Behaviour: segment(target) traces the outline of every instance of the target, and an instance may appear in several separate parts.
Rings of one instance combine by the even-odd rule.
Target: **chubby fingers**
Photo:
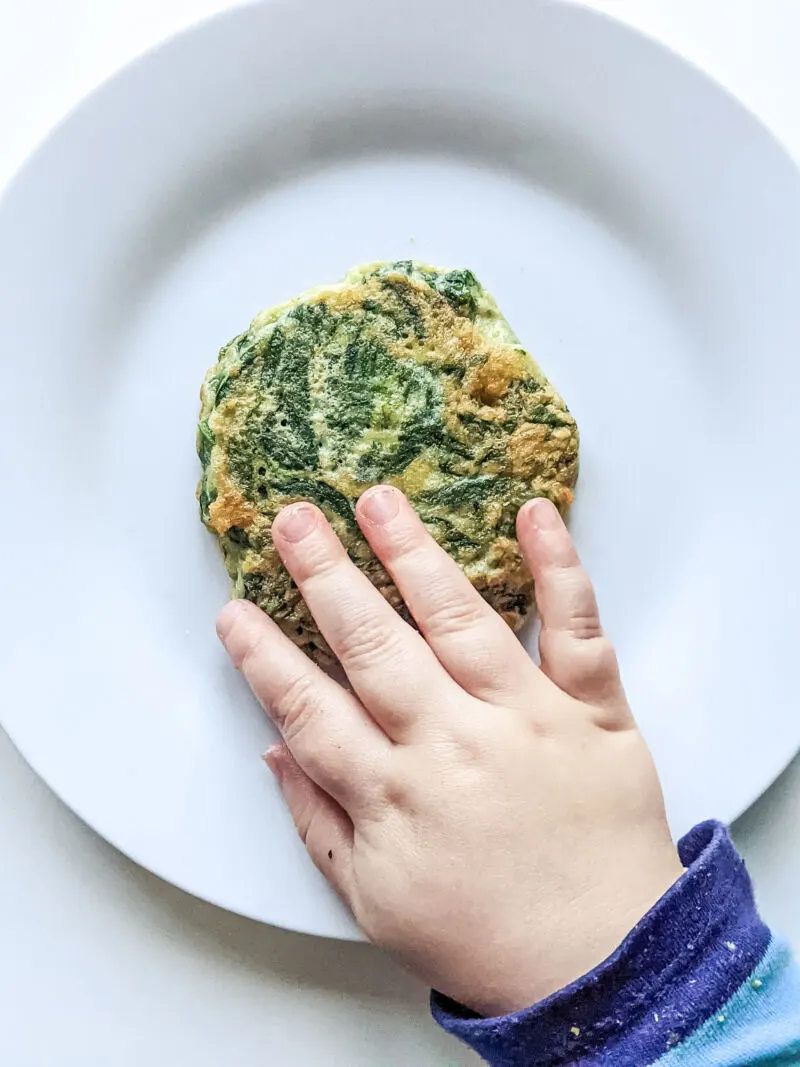
[[[517,520],[518,541],[535,582],[537,604],[541,620],[540,649],[542,670],[561,689],[576,699],[604,709],[603,720],[609,726],[627,726],[631,719],[621,685],[616,655],[601,626],[594,589],[588,575],[582,566],[569,533],[555,506],[546,498],[529,501],[520,511]]]
[[[427,711],[451,703],[458,691],[420,634],[407,625],[360,570],[352,563],[337,536],[319,509],[308,503],[287,506],[276,518],[272,526],[273,541],[321,631],[363,703],[390,738],[403,741]]]
[[[391,742],[355,697],[330,678],[284,635],[278,626],[256,606],[245,601],[233,601],[222,609],[217,621],[217,632],[234,665],[241,670],[254,694],[276,724],[298,763],[307,775],[348,811],[376,802],[380,791],[379,780],[391,749]]]
[[[357,517],[362,530],[397,586],[408,608],[432,650],[446,670],[459,685],[474,696],[484,700],[518,697],[536,683],[539,672],[507,625],[473,587],[453,559],[436,543],[401,492],[391,486],[378,486],[364,493],[357,504]]]

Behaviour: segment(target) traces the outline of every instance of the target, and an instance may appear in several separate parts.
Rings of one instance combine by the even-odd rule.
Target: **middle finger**
[[[394,580],[414,618],[436,656],[457,683],[477,698],[489,701],[497,699],[515,703],[522,697],[527,700],[529,692],[541,682],[540,673],[510,628],[471,584],[454,560],[436,543],[402,493],[390,486],[379,486],[369,490],[360,498],[357,513],[363,532]]]
[[[275,546],[327,641],[367,709],[392,739],[402,740],[414,726],[422,709],[449,704],[456,688],[422,637],[402,620],[363,573],[351,562],[338,538],[318,508],[305,502],[287,507],[276,517],[272,529]]]

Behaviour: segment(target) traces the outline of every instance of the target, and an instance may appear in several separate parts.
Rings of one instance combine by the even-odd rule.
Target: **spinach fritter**
[[[256,316],[249,329],[225,346],[203,382],[197,446],[203,470],[198,492],[202,522],[218,537],[235,596],[248,598],[273,617],[291,638],[322,664],[331,662],[331,652],[273,547],[270,531],[276,512],[293,501],[311,500],[325,513],[353,559],[394,607],[408,617],[397,590],[361,534],[354,518],[354,502],[370,485],[391,482],[406,494],[431,533],[459,564],[471,582],[512,627],[518,628],[531,607],[534,588],[515,539],[515,519],[520,506],[532,496],[548,496],[564,514],[571,502],[578,469],[578,430],[565,404],[518,341],[492,299],[469,270],[443,270],[410,261],[371,264],[352,270],[341,283],[313,290]]]

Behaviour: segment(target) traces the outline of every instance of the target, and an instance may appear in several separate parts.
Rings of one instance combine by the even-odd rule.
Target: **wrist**
[[[473,972],[472,987],[466,995],[453,998],[483,1017],[505,1016],[539,1002],[590,973],[612,955],[626,937],[681,877],[685,870],[673,842],[667,841],[664,845],[638,854],[634,864],[628,854],[605,864],[606,878],[599,877],[582,895],[575,894],[552,909],[546,932],[547,946],[536,932],[526,928],[519,915],[511,916],[516,930],[529,938],[520,958],[506,947],[488,946],[491,958],[484,972],[485,976],[476,989]]]
[[[733,995],[763,957],[771,936],[756,912],[749,877],[723,826],[707,822],[697,827],[679,843],[680,855],[688,869],[626,937],[614,953],[591,972],[530,1007],[501,1018],[483,1018],[470,1009],[435,992],[432,996],[433,1015],[445,1029],[466,1041],[489,1062],[497,1062],[498,1050],[519,1047],[520,1058],[501,1061],[517,1064],[581,1062],[603,1054],[612,1062],[654,1062],[663,1051],[684,1040]],[[561,1059],[553,1059],[553,1050],[560,1050]]]

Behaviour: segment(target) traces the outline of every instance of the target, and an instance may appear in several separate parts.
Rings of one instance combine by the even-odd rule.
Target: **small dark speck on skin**
[[[328,851],[328,856],[329,860],[332,860],[333,858],[333,851],[331,850]]]

